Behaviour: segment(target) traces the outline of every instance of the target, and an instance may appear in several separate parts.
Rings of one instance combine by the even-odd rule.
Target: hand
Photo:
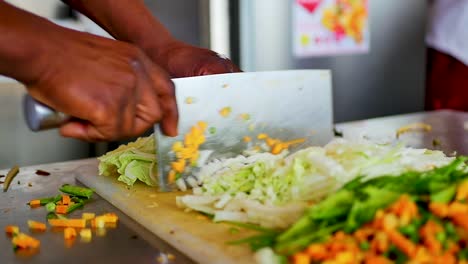
[[[47,36],[42,46],[44,55],[36,62],[45,70],[33,81],[26,84],[29,93],[36,99],[57,110],[79,119],[71,121],[61,126],[60,131],[63,136],[92,141],[114,140],[141,135],[156,123],[160,121],[164,133],[170,136],[176,136],[178,116],[173,84],[166,72],[152,62],[141,50],[130,44],[57,27],[50,32],[40,32]]]
[[[163,48],[160,46],[158,51],[147,50],[147,54],[157,63],[166,69],[170,73],[172,77],[186,77],[204,75],[238,72],[242,71],[230,60],[221,56],[214,51],[189,45],[179,41],[175,41]]]

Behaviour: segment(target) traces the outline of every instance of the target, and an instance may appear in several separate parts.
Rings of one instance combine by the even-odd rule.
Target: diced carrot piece
[[[31,200],[29,203],[29,206],[32,208],[36,208],[41,206],[41,204],[40,200],[36,199],[35,200]]]
[[[447,217],[449,212],[449,208],[448,204],[439,203],[435,202],[432,202],[429,204],[429,208],[432,213],[439,217],[443,218]]]
[[[451,217],[454,223],[459,226],[463,228],[464,230],[468,231],[468,220],[467,222],[468,217],[468,213],[458,213],[451,215]]]
[[[102,216],[103,217],[104,217],[106,223],[116,223],[118,220],[118,216],[114,213],[107,213]]]
[[[7,235],[11,236],[15,235],[19,233],[19,227],[17,226],[11,225],[9,225],[5,227],[5,231]]]
[[[408,256],[410,257],[414,257],[416,252],[416,248],[415,244],[405,237],[402,234],[395,230],[391,229],[387,230],[385,230],[388,236],[390,241],[399,249]]]
[[[327,250],[325,246],[321,244],[313,244],[307,247],[306,252],[313,260],[323,260],[327,258],[328,254]]]
[[[247,136],[244,136],[243,139],[243,141],[247,143],[247,142],[251,142],[252,138],[251,140],[251,137]]]
[[[20,248],[25,249],[29,248],[34,249],[38,248],[40,245],[40,241],[23,233],[20,233],[12,239],[12,241],[13,245]]]
[[[62,204],[65,205],[70,205],[71,201],[71,199],[69,195],[64,195],[66,194],[62,195]]]
[[[66,229],[65,227],[64,234],[64,239],[68,240],[69,239],[73,239],[75,238],[77,234],[76,235],[76,231],[75,229],[71,227],[67,227]]]
[[[85,228],[86,226],[86,220],[84,219],[49,219],[48,221],[51,226],[56,227],[68,227],[81,228]]]
[[[66,205],[57,205],[56,207],[56,211],[54,211],[58,214],[66,214],[68,209],[68,206]]]
[[[294,264],[309,264],[311,259],[310,258],[307,254],[301,252],[293,255],[292,259]]]
[[[28,226],[31,230],[36,231],[46,231],[46,229],[47,229],[45,224],[43,223],[31,220],[28,220]]]
[[[383,256],[371,255],[367,255],[365,259],[365,264],[391,264],[392,262],[388,259]]]
[[[468,205],[458,202],[454,202],[450,204],[448,210],[448,215],[451,216],[458,214],[464,214],[468,213]]]

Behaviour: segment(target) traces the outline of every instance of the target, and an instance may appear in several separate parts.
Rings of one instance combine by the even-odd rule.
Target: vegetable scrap
[[[230,107],[223,107],[223,108],[219,110],[219,114],[223,117],[225,118],[229,116],[231,114],[232,110],[232,108]]]
[[[5,178],[5,180],[3,186],[3,191],[6,192],[8,191],[9,187],[10,186],[13,179],[19,172],[19,167],[16,165],[10,169]]]
[[[270,148],[270,152],[275,155],[280,153],[288,149],[293,145],[299,144],[305,142],[305,138],[301,138],[288,141],[282,141],[279,139],[272,138],[268,136],[268,135],[264,133],[261,133],[257,135],[257,139],[265,141],[266,145]]]
[[[191,127],[190,131],[184,137],[184,142],[178,141],[173,143],[172,147],[172,151],[175,153],[177,160],[171,163],[171,169],[168,176],[168,182],[171,183],[177,181],[181,174],[185,171],[188,166],[195,166],[198,159],[200,155],[199,148],[206,140],[204,133],[207,127],[207,122],[199,121],[195,126]]]
[[[104,176],[115,177],[120,181],[129,186],[133,186],[136,181],[140,181],[150,186],[158,186],[157,171],[156,148],[154,135],[149,135],[151,136],[138,138],[136,141],[128,143],[127,145],[122,145],[115,149],[98,158],[99,162],[99,174]]]
[[[239,115],[239,119],[240,119],[244,121],[249,121],[251,118],[250,114],[246,113],[243,113]]]
[[[28,226],[30,230],[37,232],[43,232],[47,229],[45,224],[43,223],[31,220],[28,220]]]
[[[323,147],[309,147],[291,154],[284,153],[277,155],[269,153],[258,153],[213,161],[202,167],[197,176],[201,185],[193,189],[192,193],[176,197],[177,206],[185,210],[192,210],[211,215],[214,222],[231,221],[258,224],[264,227],[275,228],[286,228],[298,221],[302,215],[308,211],[312,203],[314,208],[331,197],[335,197],[337,203],[343,205],[340,210],[333,208],[322,211],[331,213],[346,209],[345,205],[349,205],[355,194],[337,191],[348,183],[359,177],[367,181],[381,176],[396,177],[405,173],[424,173],[447,165],[454,161],[454,157],[448,157],[441,151],[409,148],[401,144],[376,144],[367,140],[352,141],[344,138],[337,138]],[[361,195],[376,195],[375,189],[364,189],[369,192]],[[264,140],[268,138],[267,134],[258,136]],[[386,202],[382,197],[376,201]],[[385,191],[379,194],[384,197]],[[389,194],[389,199],[394,196]]]
[[[41,176],[49,176],[50,174],[49,172],[42,170],[38,169],[40,170],[36,170],[35,174]]]
[[[400,135],[410,132],[429,132],[432,130],[432,126],[428,124],[424,123],[413,123],[399,128],[396,133],[396,138],[399,138]]]
[[[186,97],[185,100],[185,104],[192,104],[196,102],[195,99],[196,98],[190,97]]]

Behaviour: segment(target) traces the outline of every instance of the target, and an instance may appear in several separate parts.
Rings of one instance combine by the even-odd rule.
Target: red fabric
[[[468,111],[468,66],[459,61],[453,57],[433,49],[428,49],[427,64],[426,91],[425,106],[426,110],[449,109],[465,111]]]

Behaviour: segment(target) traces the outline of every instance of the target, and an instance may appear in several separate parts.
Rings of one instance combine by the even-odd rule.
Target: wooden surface
[[[246,245],[228,245],[227,242],[250,235],[246,229],[234,235],[230,230],[232,226],[221,223],[214,223],[209,219],[195,212],[185,212],[176,206],[175,197],[183,193],[158,193],[155,188],[140,184],[136,184],[131,188],[111,177],[98,176],[97,168],[98,160],[89,160],[74,170],[77,180],[89,187],[94,188],[98,194],[156,235],[197,262],[202,263],[254,263],[253,254]]]

